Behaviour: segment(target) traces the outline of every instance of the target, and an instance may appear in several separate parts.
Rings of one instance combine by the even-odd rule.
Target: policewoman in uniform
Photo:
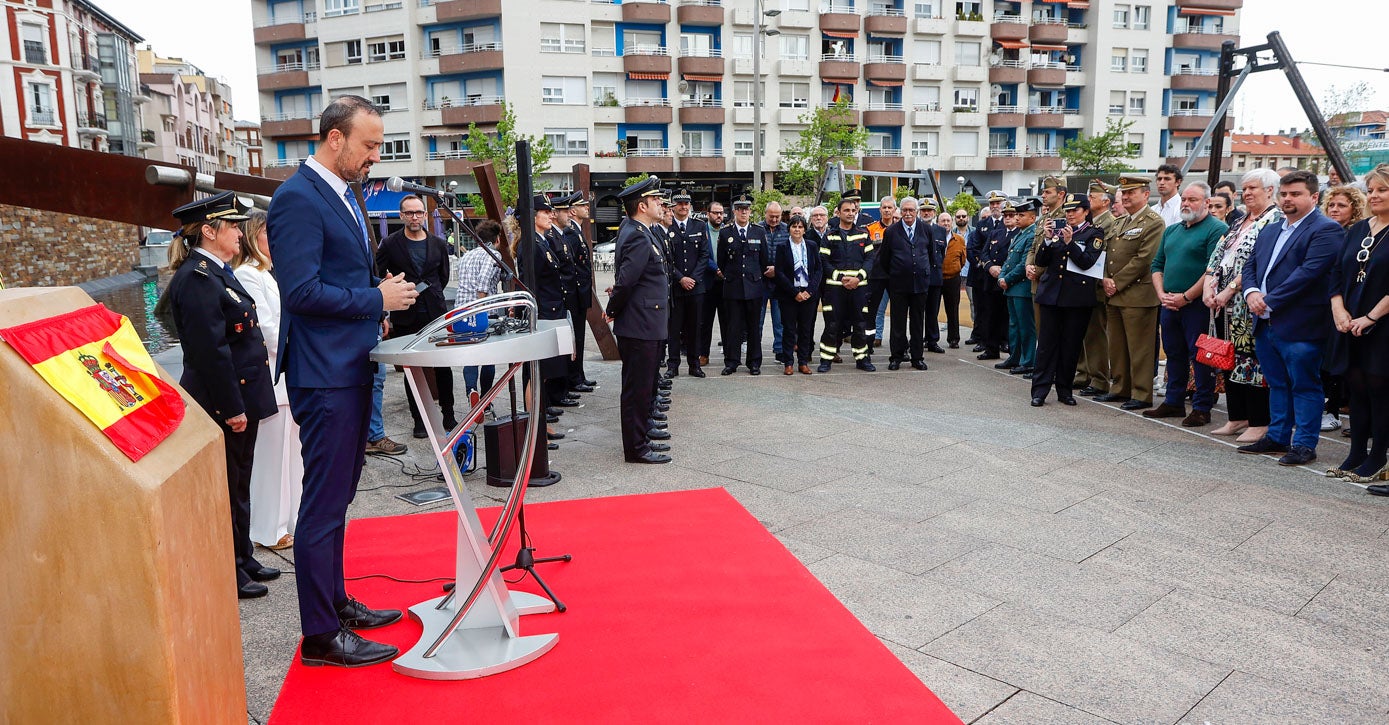
[[[725,365],[721,374],[730,376],[741,363],[743,340],[747,343],[746,363],[750,374],[759,375],[762,362],[762,331],[763,309],[766,305],[767,288],[764,279],[774,276],[773,259],[764,228],[750,223],[751,197],[744,195],[734,201],[734,222],[721,229],[717,247],[717,261],[724,280],[722,294],[724,307],[720,315],[725,324],[722,331]]]
[[[1032,380],[1031,405],[1040,408],[1053,385],[1062,404],[1073,406],[1077,404],[1072,391],[1077,363],[1080,356],[1094,303],[1098,278],[1068,268],[1090,271],[1104,250],[1103,232],[1093,224],[1088,197],[1080,194],[1068,194],[1062,204],[1067,223],[1041,244],[1034,259],[1040,270],[1035,301],[1040,309],[1040,315],[1035,372]]]
[[[671,458],[658,452],[657,448],[668,450],[667,444],[652,443],[648,436],[648,424],[656,389],[652,382],[658,376],[660,343],[668,336],[669,278],[661,244],[650,228],[661,216],[660,178],[653,176],[629,186],[617,195],[627,214],[619,228],[615,248],[614,285],[610,288],[606,316],[612,323],[622,361],[620,405],[623,450],[626,462],[653,464],[668,463]]]
[[[179,383],[222,429],[226,462],[238,596],[243,599],[265,596],[269,590],[262,582],[278,578],[280,570],[260,565],[253,557],[253,546],[249,536],[250,516],[249,489],[258,422],[275,414],[277,410],[266,346],[252,299],[233,273],[229,263],[238,253],[242,233],[238,222],[249,219],[233,192],[227,192],[182,206],[172,212],[183,227],[169,258],[174,274],[164,298],[182,344],[184,369]]]
[[[534,229],[535,259],[534,285],[531,291],[537,303],[538,318],[542,320],[565,320],[567,311],[566,302],[571,297],[563,272],[564,262],[552,246],[559,241],[558,235],[551,235],[553,206],[545,194],[537,194],[532,198],[535,217]],[[569,356],[558,355],[539,362],[542,405],[569,404],[564,396]],[[517,255],[518,266],[525,279],[524,266],[527,262],[526,254],[521,253]],[[529,385],[529,366],[525,366],[523,380]],[[547,433],[552,440],[563,436]]]

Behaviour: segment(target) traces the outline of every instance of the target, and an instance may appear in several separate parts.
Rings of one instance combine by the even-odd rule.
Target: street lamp
[[[777,17],[782,12],[778,9],[763,10],[763,0],[754,0],[755,28],[753,53],[753,122],[754,126],[753,149],[753,157],[754,191],[761,191],[763,187],[761,164],[762,158],[762,125],[761,121],[762,93],[762,77],[760,63],[762,52],[763,37],[779,35],[779,30],[773,28],[764,30],[763,17]]]
[[[966,179],[962,176],[957,176],[957,182],[959,186],[961,194],[965,191],[965,187]]]

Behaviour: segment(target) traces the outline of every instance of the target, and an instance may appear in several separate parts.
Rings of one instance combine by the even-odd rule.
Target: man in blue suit
[[[1278,463],[1292,467],[1315,461],[1323,397],[1319,370],[1331,320],[1329,300],[1329,277],[1345,236],[1341,226],[1318,211],[1318,179],[1309,171],[1293,171],[1282,178],[1278,193],[1279,205],[1285,216],[1283,223],[1268,225],[1260,234],[1242,273],[1243,292],[1250,311],[1256,318],[1255,348],[1270,394],[1270,424],[1266,436],[1238,450],[1253,454],[1285,453]]]
[[[346,510],[354,496],[362,467],[371,403],[373,364],[369,357],[387,312],[408,309],[418,294],[401,274],[382,280],[374,276],[374,255],[362,210],[349,183],[365,180],[384,140],[381,113],[364,97],[344,96],[336,99],[322,112],[317,150],[276,192],[269,209],[268,233],[283,305],[277,373],[285,374],[292,416],[299,425],[305,474],[294,548],[302,633],[301,661],[307,665],[361,666],[383,662],[397,655],[397,648],[363,639],[351,630],[387,625],[401,618],[399,610],[371,610],[346,594],[343,577],[343,550]]]

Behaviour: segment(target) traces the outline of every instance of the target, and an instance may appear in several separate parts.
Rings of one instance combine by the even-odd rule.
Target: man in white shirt
[[[1178,193],[1183,177],[1179,168],[1170,164],[1164,164],[1158,167],[1155,178],[1159,199],[1154,207],[1168,226],[1181,223],[1181,198]]]

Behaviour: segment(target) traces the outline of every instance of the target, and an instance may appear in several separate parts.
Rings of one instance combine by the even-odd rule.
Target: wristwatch
[[[1226,288],[1232,291],[1235,291],[1239,289],[1239,285],[1236,282],[1232,281]]]

